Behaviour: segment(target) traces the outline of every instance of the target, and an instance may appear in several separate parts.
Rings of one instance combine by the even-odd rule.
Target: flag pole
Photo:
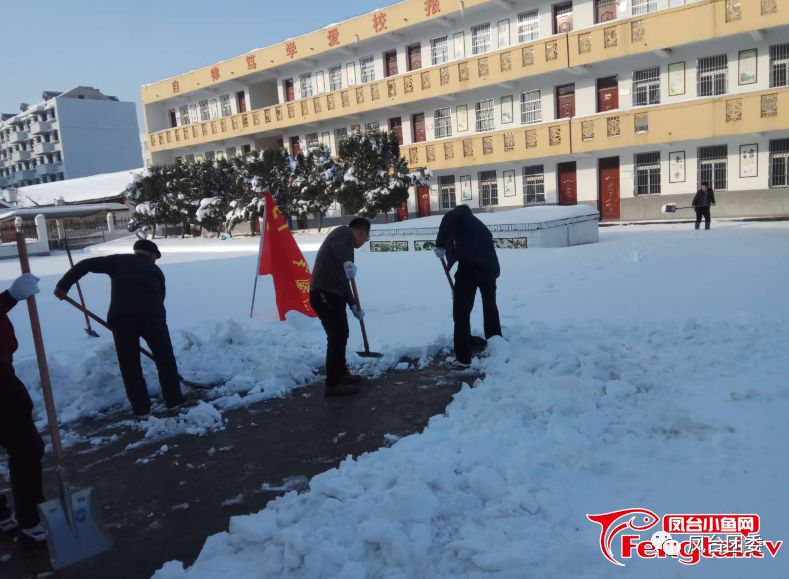
[[[261,254],[262,254],[264,230],[265,230],[265,220],[266,204],[264,198],[263,208],[263,215],[258,218],[259,219],[260,239],[258,257],[253,284],[253,290],[250,311],[250,318],[253,318],[253,313],[256,294],[257,284],[259,276]]]

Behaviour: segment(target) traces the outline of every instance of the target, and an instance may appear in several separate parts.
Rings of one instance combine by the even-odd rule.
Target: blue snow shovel
[[[35,297],[31,296],[27,301],[45,405],[53,450],[56,458],[56,468],[60,497],[38,505],[42,521],[47,529],[47,541],[52,567],[57,570],[71,565],[104,552],[110,548],[111,540],[101,520],[100,512],[93,502],[90,488],[72,492],[68,480],[52,390]],[[30,273],[30,267],[23,233],[17,228],[16,239],[22,273]]]

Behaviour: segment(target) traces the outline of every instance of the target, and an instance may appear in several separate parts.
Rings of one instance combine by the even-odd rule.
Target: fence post
[[[108,232],[112,232],[115,228],[115,221],[114,216],[112,212],[107,212],[106,218],[107,222],[107,230]]]
[[[43,214],[38,214],[35,218],[35,223],[37,234],[38,242],[47,244],[48,248],[48,233],[46,225],[46,221]]]

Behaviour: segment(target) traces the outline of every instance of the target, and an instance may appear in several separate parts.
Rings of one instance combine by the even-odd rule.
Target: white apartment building
[[[476,211],[536,204],[592,204],[609,220],[661,219],[659,207],[668,201],[686,203],[702,181],[710,181],[719,199],[715,214],[735,216],[789,215],[789,3],[777,0],[576,0],[572,2],[485,0],[409,0],[354,19],[142,88],[150,153],[155,164],[237,154],[282,145],[294,153],[325,142],[335,153],[338,140],[348,133],[385,129],[397,132],[410,167],[429,167],[434,174],[429,196],[412,192],[409,213],[424,215],[467,203]]]
[[[135,105],[130,102],[121,102],[115,97],[105,95],[95,88],[81,86],[63,93],[46,91],[42,95],[42,101],[34,105],[22,104],[19,113],[5,113],[0,116],[0,188],[14,188],[142,167],[143,163]]]

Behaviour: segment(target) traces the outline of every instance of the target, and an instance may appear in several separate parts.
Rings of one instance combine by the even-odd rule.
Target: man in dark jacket
[[[370,223],[367,219],[356,217],[348,225],[336,228],[327,236],[319,249],[313,269],[310,296],[310,303],[320,319],[327,336],[325,396],[355,394],[358,390],[357,384],[362,380],[359,376],[348,374],[345,355],[349,329],[345,308],[347,303],[356,319],[362,320],[365,312],[357,307],[348,281],[355,277],[357,268],[354,262],[354,249],[358,249],[369,239]]]
[[[41,461],[44,451],[44,443],[36,428],[32,415],[33,403],[24,385],[14,373],[13,356],[18,346],[13,326],[7,314],[19,301],[25,300],[38,292],[38,278],[28,273],[17,278],[9,289],[0,294],[0,445],[6,449],[16,516],[10,509],[5,496],[0,494],[0,535],[20,529],[19,540],[26,545],[42,543],[46,540],[46,532],[39,519],[37,504],[44,502]]]
[[[167,408],[174,408],[183,402],[176,362],[166,320],[164,301],[166,292],[164,275],[155,262],[161,255],[156,244],[148,240],[142,239],[135,242],[133,254],[120,254],[83,260],[70,269],[56,285],[55,296],[62,300],[73,284],[88,273],[100,273],[109,275],[111,280],[111,298],[107,321],[113,333],[121,373],[128,398],[136,415],[145,417],[150,411],[150,398],[142,371],[139,346],[139,339],[143,337],[149,346],[155,360],[162,392]]]
[[[715,200],[714,193],[708,182],[702,182],[701,187],[696,193],[693,199],[692,204],[696,213],[695,229],[699,230],[702,217],[705,219],[705,230],[710,230],[711,219],[710,206],[716,204]]]
[[[496,302],[496,280],[500,274],[500,269],[491,232],[479,219],[474,216],[467,205],[461,205],[447,212],[442,219],[436,241],[435,254],[440,258],[446,257],[450,268],[457,261],[458,267],[455,277],[453,308],[455,358],[449,360],[450,364],[464,368],[469,366],[471,361],[471,346],[470,317],[478,287],[482,298],[485,339],[501,334],[499,314]]]

